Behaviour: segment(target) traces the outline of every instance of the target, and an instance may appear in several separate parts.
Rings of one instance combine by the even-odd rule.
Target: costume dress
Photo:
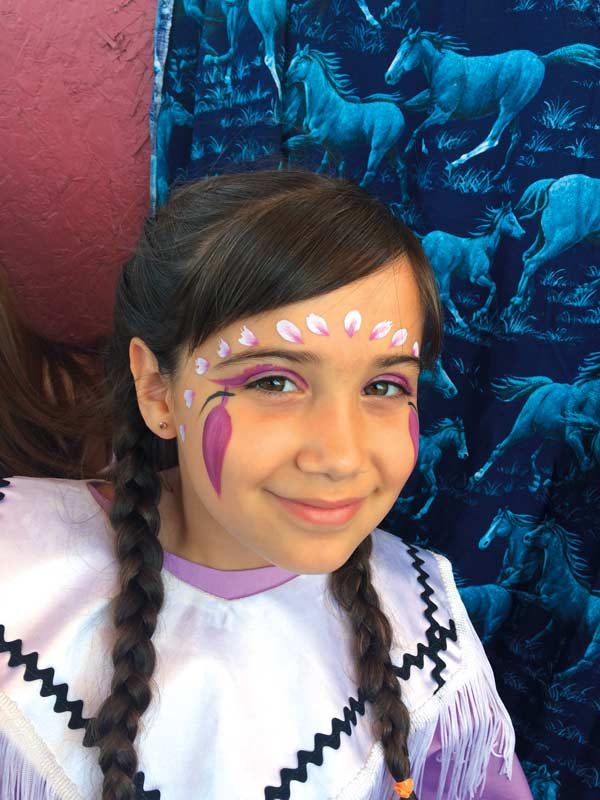
[[[139,800],[397,800],[381,744],[372,736],[372,709],[356,682],[348,619],[327,590],[327,574],[294,574],[275,566],[230,572],[204,567],[166,552],[163,572],[165,599],[153,638],[157,653],[151,704],[141,719],[136,745],[139,761],[135,781]],[[107,509],[110,503],[87,481],[16,476],[0,483],[0,800],[100,800],[103,775],[97,761],[98,747],[83,747],[84,728],[109,692],[113,670],[110,656],[114,635],[108,606],[119,582]],[[407,543],[378,527],[373,532],[372,579],[395,634],[390,656],[412,721],[408,744],[418,800],[466,800],[470,798],[532,800],[530,791],[514,751],[514,729],[496,690],[493,672],[457,591],[449,561],[443,556]]]

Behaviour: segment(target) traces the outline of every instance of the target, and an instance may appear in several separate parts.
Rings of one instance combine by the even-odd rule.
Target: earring
[[[168,423],[163,421],[159,425],[160,429],[165,429],[168,427]]]

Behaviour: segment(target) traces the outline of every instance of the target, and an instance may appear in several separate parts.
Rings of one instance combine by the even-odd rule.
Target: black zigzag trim
[[[431,599],[434,593],[428,582],[430,575],[423,567],[425,561],[419,557],[419,550],[414,546],[406,544],[407,549],[413,560],[413,565],[419,574],[417,580],[423,588],[420,596],[426,604],[424,615],[430,624],[426,632],[427,644],[418,643],[416,655],[404,654],[401,667],[394,666],[394,670],[399,677],[405,680],[409,678],[411,667],[416,666],[421,670],[424,666],[424,659],[425,655],[434,662],[435,666],[431,673],[438,686],[434,692],[435,695],[444,684],[445,680],[441,675],[442,670],[448,666],[439,655],[439,651],[447,649],[447,640],[457,641],[456,625],[453,619],[449,619],[449,627],[442,626],[434,617],[434,612],[438,610],[438,605]]]
[[[26,667],[23,677],[25,681],[42,680],[40,695],[44,697],[55,695],[57,699],[52,709],[58,713],[69,712],[69,720],[67,724],[70,729],[74,730],[87,727],[89,720],[82,716],[83,704],[82,700],[72,701],[67,700],[68,688],[67,683],[54,684],[54,668],[39,669],[37,662],[39,654],[35,651],[24,655],[21,650],[22,640],[18,639],[11,641],[5,639],[5,626],[0,623],[0,652],[10,652],[8,666],[15,667],[22,665]]]
[[[349,697],[349,706],[343,708],[344,719],[333,718],[331,734],[316,733],[314,737],[315,746],[311,752],[302,750],[297,752],[298,765],[295,769],[284,768],[279,771],[282,781],[278,787],[266,786],[264,794],[266,800],[289,800],[290,794],[290,785],[291,781],[307,782],[307,775],[306,764],[313,763],[321,767],[323,763],[323,750],[327,747],[338,750],[341,744],[340,737],[341,732],[351,737],[352,731],[352,726],[356,726],[358,721],[357,714],[364,715],[365,711],[364,693],[359,688],[358,693],[358,699]]]
[[[152,790],[145,790],[144,787],[145,776],[143,771],[139,771],[134,777],[133,781],[136,789],[136,800],[160,800],[160,791],[156,789]]]
[[[53,695],[57,697],[53,710],[58,713],[69,712],[68,727],[73,730],[82,729],[87,729],[91,719],[82,716],[83,703],[81,700],[71,701],[67,700],[69,686],[65,683],[54,685],[54,668],[39,669],[37,663],[39,654],[35,651],[25,654],[21,652],[22,640],[18,639],[10,641],[5,640],[5,626],[0,623],[0,653],[9,651],[10,655],[8,666],[15,667],[22,665],[26,667],[23,677],[26,681],[41,680],[40,696],[45,697]],[[136,800],[160,800],[160,790],[144,790],[144,772],[138,772],[134,778],[134,784],[136,788]]]
[[[429,623],[426,633],[427,643],[418,642],[416,654],[404,654],[401,668],[392,664],[395,674],[403,680],[408,680],[413,666],[423,670],[425,655],[436,664],[431,673],[438,686],[433,693],[437,693],[445,681],[441,676],[441,671],[448,667],[438,653],[446,649],[448,638],[456,642],[457,636],[455,622],[450,618],[450,628],[443,627],[434,617],[434,613],[439,607],[431,598],[434,592],[428,581],[429,575],[423,567],[425,562],[419,557],[417,547],[406,545],[418,575],[417,581],[424,587],[420,595],[426,606],[424,615]],[[332,733],[327,735],[318,732],[314,737],[314,747],[312,751],[297,751],[298,766],[294,769],[284,768],[280,770],[281,783],[278,787],[266,786],[264,795],[266,800],[290,800],[290,785],[292,781],[307,782],[306,764],[312,763],[321,767],[324,760],[324,748],[329,747],[337,750],[340,746],[340,732],[351,737],[353,730],[350,723],[354,726],[358,724],[357,711],[361,716],[365,714],[364,693],[359,687],[358,698],[349,697],[349,706],[343,707],[343,719],[332,718]]]
[[[71,730],[87,729],[91,719],[82,716],[83,700],[71,701],[67,699],[69,688],[67,683],[54,684],[55,670],[51,667],[43,669],[38,668],[38,651],[33,651],[26,654],[22,654],[22,640],[18,639],[8,641],[5,637],[5,626],[0,623],[0,652],[10,652],[8,667],[15,667],[25,665],[25,671],[23,677],[25,681],[41,680],[40,696],[45,697],[54,695],[56,700],[52,709],[58,713],[69,712],[69,720],[67,725]],[[144,784],[145,776],[142,770],[135,775],[133,780],[136,790],[136,800],[160,800],[160,790],[144,790]],[[11,484],[8,480],[0,478],[0,487],[5,488]],[[5,498],[5,494],[0,491],[0,502]]]

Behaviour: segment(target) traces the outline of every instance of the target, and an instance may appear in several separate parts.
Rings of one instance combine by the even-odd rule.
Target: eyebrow
[[[294,351],[282,349],[253,348],[252,352],[235,354],[215,365],[213,369],[218,369],[250,360],[269,358],[278,358],[301,364],[321,366],[327,361],[313,351]],[[408,365],[417,367],[420,372],[422,368],[422,361],[420,357],[407,354],[395,354],[395,355],[375,357],[371,362],[372,366],[376,368],[385,368],[397,365]]]

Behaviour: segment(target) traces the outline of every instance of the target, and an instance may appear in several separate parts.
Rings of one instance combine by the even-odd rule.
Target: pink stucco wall
[[[37,331],[57,341],[84,343],[109,329],[116,274],[135,241],[148,206],[149,147],[148,114],[152,84],[152,50],[156,0],[5,0],[0,5],[0,176],[2,192],[0,207],[0,268],[6,272],[22,312]]]

